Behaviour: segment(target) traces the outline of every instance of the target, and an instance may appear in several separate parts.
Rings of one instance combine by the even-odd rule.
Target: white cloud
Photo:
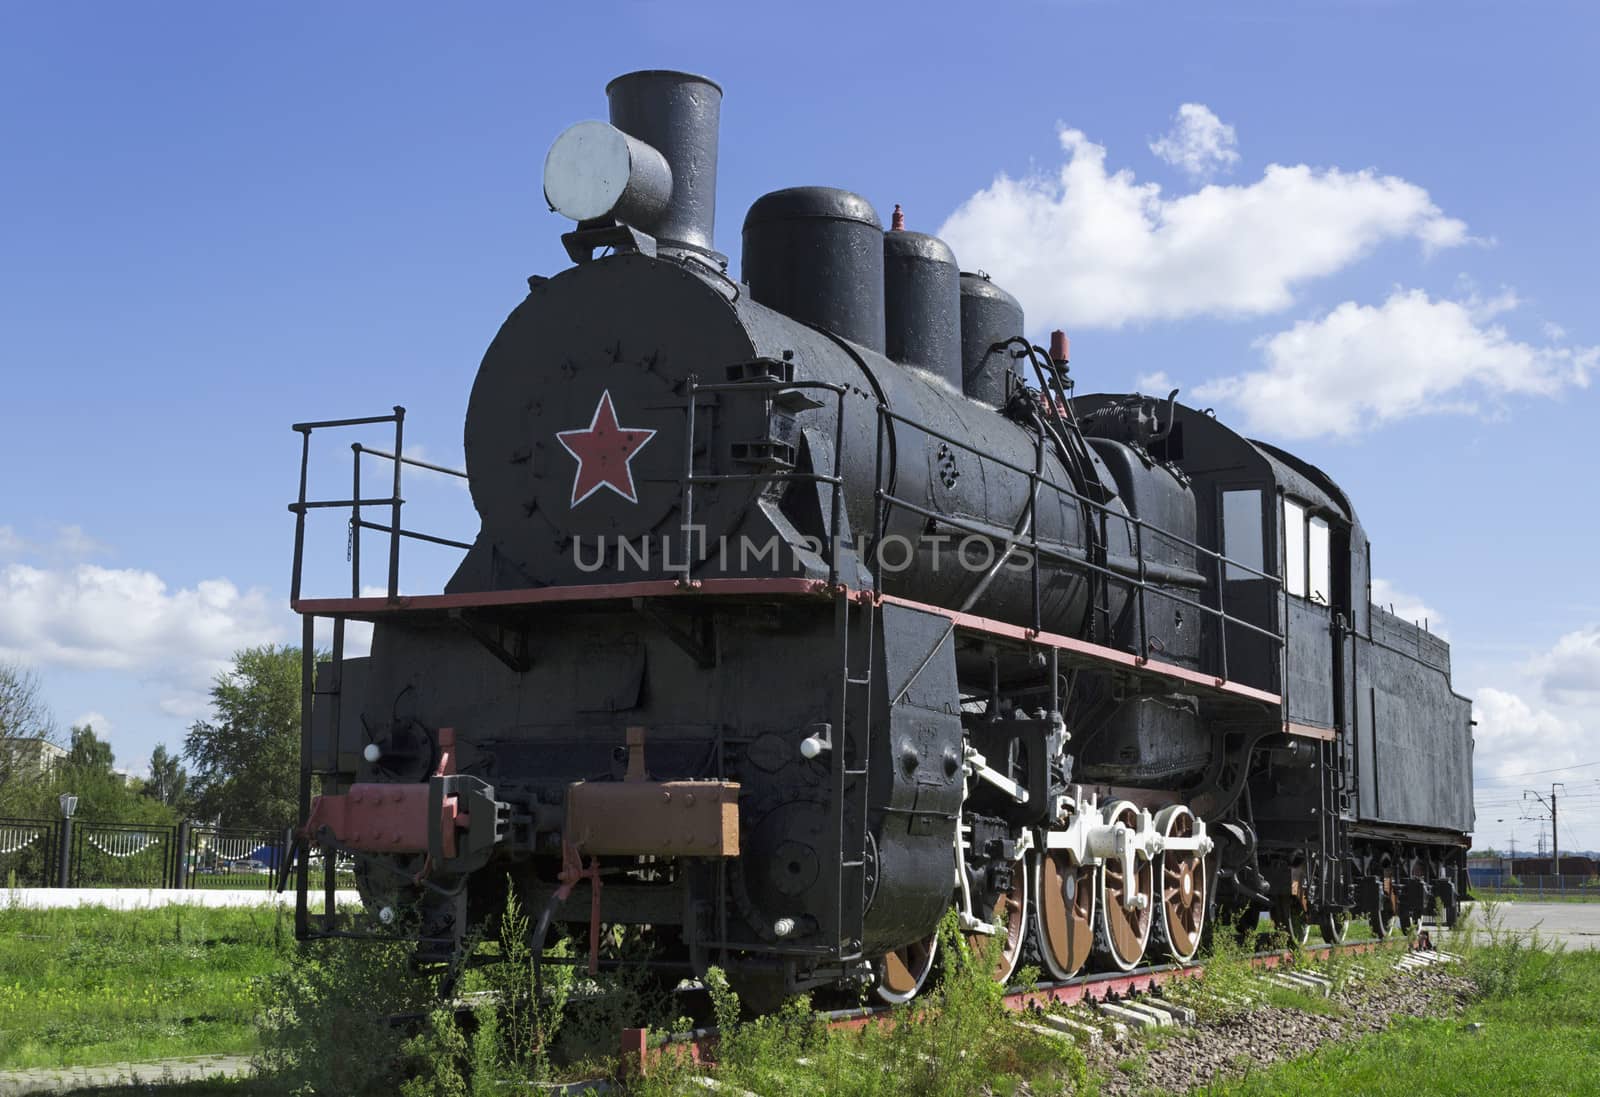
[[[132,671],[153,680],[165,692],[160,707],[174,714],[195,715],[204,709],[205,691],[215,674],[226,668],[237,648],[284,639],[279,618],[262,590],[241,591],[233,582],[222,578],[202,580],[190,588],[171,589],[156,573],[137,569],[111,569],[87,563],[53,570],[15,563],[0,568],[0,658],[73,668]]]
[[[962,204],[939,229],[967,269],[983,268],[1020,299],[1038,323],[1115,328],[1131,322],[1178,319],[1200,315],[1262,315],[1289,308],[1300,285],[1345,269],[1387,240],[1413,239],[1427,252],[1468,242],[1466,224],[1443,214],[1423,188],[1399,178],[1366,171],[1271,165],[1259,180],[1245,185],[1208,185],[1192,193],[1165,198],[1158,183],[1139,182],[1129,170],[1108,173],[1106,149],[1076,130],[1062,128],[1058,137],[1067,159],[1057,172],[1016,179],[1003,175]]]
[[[66,559],[82,559],[109,554],[110,547],[88,535],[82,527],[76,524],[55,525],[53,534],[47,540],[38,540],[21,535],[10,525],[0,526],[0,556],[13,558],[28,557],[43,558],[53,563]]]
[[[1168,132],[1150,144],[1150,150],[1160,159],[1180,169],[1193,178],[1203,179],[1238,162],[1237,141],[1234,126],[1224,123],[1206,106],[1194,102],[1181,105]]]
[[[1443,637],[1449,638],[1441,626],[1441,615],[1418,597],[1401,590],[1388,580],[1374,577],[1371,584],[1371,599],[1374,604],[1388,610],[1404,620],[1416,623],[1427,622],[1430,630]]]
[[[1516,693],[1484,686],[1474,697],[1475,738],[1474,777],[1476,782],[1485,783],[1532,771],[1550,770],[1588,760],[1583,754],[1585,748],[1592,749],[1588,737],[1579,723],[1530,704]]]
[[[1261,370],[1210,381],[1195,388],[1199,398],[1231,403],[1244,413],[1247,428],[1291,439],[1325,435],[1351,437],[1393,420],[1424,413],[1477,413],[1497,407],[1506,394],[1552,396],[1570,387],[1585,386],[1600,357],[1600,349],[1537,345],[1516,341],[1493,318],[1518,306],[1514,293],[1493,299],[1433,300],[1422,290],[1397,290],[1378,307],[1346,301],[1322,317],[1302,323],[1257,342],[1266,364]]]
[[[1179,387],[1165,371],[1157,371],[1153,373],[1139,375],[1136,379],[1136,386],[1139,392],[1164,395]]]
[[[1600,847],[1600,803],[1592,798],[1600,788],[1600,725],[1595,716],[1595,701],[1600,698],[1600,628],[1589,628],[1563,635],[1549,648],[1530,659],[1502,669],[1502,688],[1480,686],[1474,690],[1475,744],[1474,771],[1481,834],[1497,824],[1510,826],[1525,846],[1532,847],[1542,813],[1537,803],[1523,801],[1523,789],[1547,788],[1551,782],[1565,783],[1567,794],[1588,793],[1561,801],[1562,845],[1568,848]]]
[[[90,726],[102,740],[111,733],[113,726],[112,721],[102,713],[96,710],[92,710],[84,713],[72,721],[72,727]]]
[[[161,698],[158,704],[161,711],[188,723],[205,717],[210,712],[210,701],[206,692],[196,687],[177,691]]]
[[[1600,699],[1600,628],[1591,628],[1562,635],[1551,650],[1533,659],[1528,669],[1538,677],[1544,695],[1554,703],[1577,706]]]
[[[81,526],[74,524],[59,526],[53,549],[63,555],[74,558],[83,558],[106,555],[110,550],[109,546],[88,535]]]

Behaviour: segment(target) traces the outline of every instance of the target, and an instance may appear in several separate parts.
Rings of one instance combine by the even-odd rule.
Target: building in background
[[[28,738],[20,737],[0,740],[0,748],[5,751],[4,766],[13,776],[47,776],[63,763],[68,753],[63,747],[42,738]]]

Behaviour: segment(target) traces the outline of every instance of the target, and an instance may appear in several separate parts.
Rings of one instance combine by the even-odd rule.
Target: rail
[[[1104,593],[1121,586],[1133,602],[1136,658],[1147,661],[1160,650],[1150,633],[1150,603],[1156,598],[1194,611],[1215,624],[1216,676],[1231,680],[1228,635],[1232,628],[1266,639],[1277,663],[1286,643],[1282,630],[1228,611],[1226,590],[1231,576],[1277,581],[1274,575],[1093,497],[1048,475],[1044,455],[1050,439],[1039,431],[1031,467],[1010,461],[879,402],[874,405],[876,426],[871,538],[863,554],[873,573],[874,595],[881,594],[882,568],[877,566],[892,515],[899,510],[964,534],[1002,541],[1002,548],[979,590],[1023,547],[1028,557],[1032,631],[1045,632],[1042,596],[1045,564],[1090,575]],[[768,375],[706,384],[693,374],[686,381],[684,453],[682,462],[681,563],[673,566],[681,585],[692,584],[698,489],[732,481],[765,485],[806,482],[827,486],[830,545],[825,548],[829,587],[840,584],[839,534],[843,521],[847,386],[819,380],[798,380]],[[347,510],[351,598],[361,597],[362,531],[387,534],[386,597],[398,599],[401,544],[408,539],[467,551],[471,543],[404,527],[402,471],[406,465],[465,480],[466,472],[403,455],[405,408],[396,405],[391,414],[298,423],[291,428],[302,435],[299,494],[287,508],[297,516],[290,600],[298,603],[302,592],[307,518],[314,510]],[[704,397],[724,394],[757,397],[771,406],[786,394],[808,392],[832,398],[832,455],[825,471],[800,471],[783,467],[716,473],[696,469],[696,441]],[[945,513],[891,490],[896,430],[913,431],[1029,481],[1028,499],[1009,536],[967,517]],[[315,431],[393,423],[392,451],[353,442],[349,498],[315,499],[308,497],[311,436]],[[1215,591],[1215,604],[1161,581],[1167,570],[1151,561],[1151,548],[1163,544],[1194,555],[1204,592]],[[1054,543],[1040,536],[1041,501],[1081,508],[1087,534],[1084,546]],[[387,496],[363,497],[363,457],[391,462]],[[1132,556],[1115,557],[1104,549],[1111,529],[1126,529]],[[1108,593],[1104,605],[1091,604],[1089,614],[1110,614]],[[372,508],[386,508],[387,523],[368,518]],[[761,362],[762,367],[790,369],[790,363]]]
[[[1042,430],[1035,441],[1035,462],[1031,469],[999,457],[967,440],[934,428],[881,402],[875,404],[876,422],[872,538],[863,555],[873,575],[873,595],[881,594],[882,567],[877,566],[892,512],[898,509],[965,533],[995,540],[996,529],[894,494],[886,481],[894,461],[888,455],[898,426],[915,431],[1029,480],[1028,501],[1002,551],[977,589],[981,591],[1026,539],[1032,596],[1032,630],[1043,633],[1041,560],[1092,574],[1107,591],[1112,583],[1127,587],[1136,607],[1137,659],[1149,660],[1153,646],[1149,631],[1149,599],[1153,597],[1193,609],[1216,623],[1217,676],[1230,680],[1227,636],[1230,626],[1265,638],[1273,647],[1274,662],[1284,649],[1283,632],[1227,611],[1226,586],[1230,576],[1247,576],[1277,583],[1277,576],[1091,497],[1046,475],[1044,455],[1049,440]],[[679,582],[688,583],[695,561],[693,547],[695,487],[735,481],[768,484],[811,482],[829,485],[828,584],[838,586],[845,458],[845,386],[819,381],[791,380],[769,375],[704,385],[691,374],[686,387],[686,427],[683,462],[682,563]],[[701,394],[722,393],[760,397],[771,408],[780,394],[807,390],[832,393],[835,402],[831,471],[798,472],[791,469],[717,474],[697,472],[695,465],[697,421]],[[1040,539],[1040,495],[1048,489],[1055,499],[1081,508],[1087,522],[1098,526],[1099,544],[1105,546],[1108,531],[1119,522],[1129,531],[1132,555],[1121,569],[1103,549],[1097,561],[1089,537],[1081,549]],[[1147,549],[1162,542],[1195,554],[1201,580],[1215,589],[1215,606],[1152,580],[1153,566]],[[1091,605],[1090,614],[1110,611]]]
[[[1008,1010],[1023,1013],[1057,1004],[1116,1001],[1137,994],[1148,993],[1167,983],[1202,977],[1206,964],[1198,961],[1193,963],[1143,965],[1128,972],[1090,973],[1055,982],[1043,982],[1026,989],[1008,989],[1001,1001]],[[705,1066],[716,1064],[720,1032],[710,1027],[674,1033],[661,1033],[642,1028],[623,1029],[620,1064],[631,1074],[645,1075],[662,1064],[672,1062]],[[1422,950],[1407,940],[1397,939],[1311,945],[1297,952],[1275,949],[1256,952],[1248,958],[1249,967],[1263,971],[1292,966],[1307,957],[1314,959],[1327,956]],[[816,1013],[816,1019],[828,1028],[839,1030],[859,1029],[869,1024],[895,1024],[897,1007],[877,1005]]]
[[[1281,648],[1284,638],[1280,632],[1226,612],[1225,587],[1230,569],[1277,583],[1277,577],[1107,504],[1043,475],[1044,437],[1036,439],[1036,466],[1030,469],[991,454],[966,441],[926,425],[879,403],[877,439],[878,458],[875,488],[874,546],[867,556],[873,560],[894,507],[978,536],[992,536],[992,531],[972,522],[925,507],[892,494],[883,484],[883,457],[886,438],[898,423],[1030,480],[1027,522],[1033,603],[1032,629],[1043,632],[1039,569],[1042,556],[1129,587],[1134,594],[1138,617],[1139,657],[1150,658],[1147,599],[1152,594],[1206,614],[1218,622],[1219,676],[1230,679],[1225,638],[1228,624],[1262,636]],[[1100,522],[1101,544],[1105,545],[1105,530],[1115,521],[1132,530],[1134,574],[1093,561],[1087,548],[1077,553],[1039,541],[1038,504],[1041,487],[1081,507]],[[1213,568],[1218,605],[1212,607],[1150,582],[1145,537],[1152,536],[1205,557]],[[882,569],[873,568],[875,585]],[[1006,555],[1015,549],[1014,540]]]
[[[307,514],[320,509],[349,509],[347,560],[351,565],[351,598],[361,596],[361,534],[365,529],[389,535],[386,584],[387,597],[392,601],[398,597],[401,540],[408,539],[467,550],[472,544],[405,528],[400,521],[405,500],[402,494],[402,468],[410,466],[465,480],[466,472],[403,455],[405,407],[396,405],[391,414],[297,423],[290,428],[303,437],[297,500],[287,508],[297,516],[291,580],[291,605],[301,599]],[[394,439],[392,452],[370,447],[359,442],[351,443],[352,459],[351,491],[348,499],[309,499],[308,494],[311,437],[315,431],[394,423]],[[363,455],[390,461],[393,467],[388,497],[363,498],[362,467]],[[362,508],[385,507],[390,512],[388,525],[366,519]]]

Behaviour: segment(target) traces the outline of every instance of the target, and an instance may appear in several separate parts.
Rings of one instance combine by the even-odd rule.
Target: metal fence
[[[59,820],[0,818],[0,885],[7,888],[49,886],[55,883],[58,860]]]
[[[78,819],[38,819],[0,818],[0,888],[51,887],[98,888],[123,887],[169,889],[271,889],[294,854],[292,832],[223,827],[186,821],[173,825],[94,822]],[[336,862],[336,881],[339,887],[354,887],[354,861],[345,855]]]
[[[1517,875],[1484,873],[1480,871],[1470,874],[1473,893],[1493,897],[1497,894],[1529,898],[1544,897],[1600,900],[1600,876],[1567,874],[1563,875]]]
[[[70,880],[72,887],[128,887],[161,888],[174,886],[177,827],[81,822],[72,825]]]
[[[269,834],[259,831],[196,825],[190,829],[182,868],[182,879],[178,886],[190,888],[267,888],[273,885],[281,867],[291,854],[288,832]]]

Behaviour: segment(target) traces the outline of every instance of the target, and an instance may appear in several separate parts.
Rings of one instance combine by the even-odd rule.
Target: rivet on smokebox
[[[670,802],[672,798],[672,794],[668,791],[663,791],[663,802]]]
[[[685,807],[691,807],[695,801],[694,793],[688,793],[684,802]]]

